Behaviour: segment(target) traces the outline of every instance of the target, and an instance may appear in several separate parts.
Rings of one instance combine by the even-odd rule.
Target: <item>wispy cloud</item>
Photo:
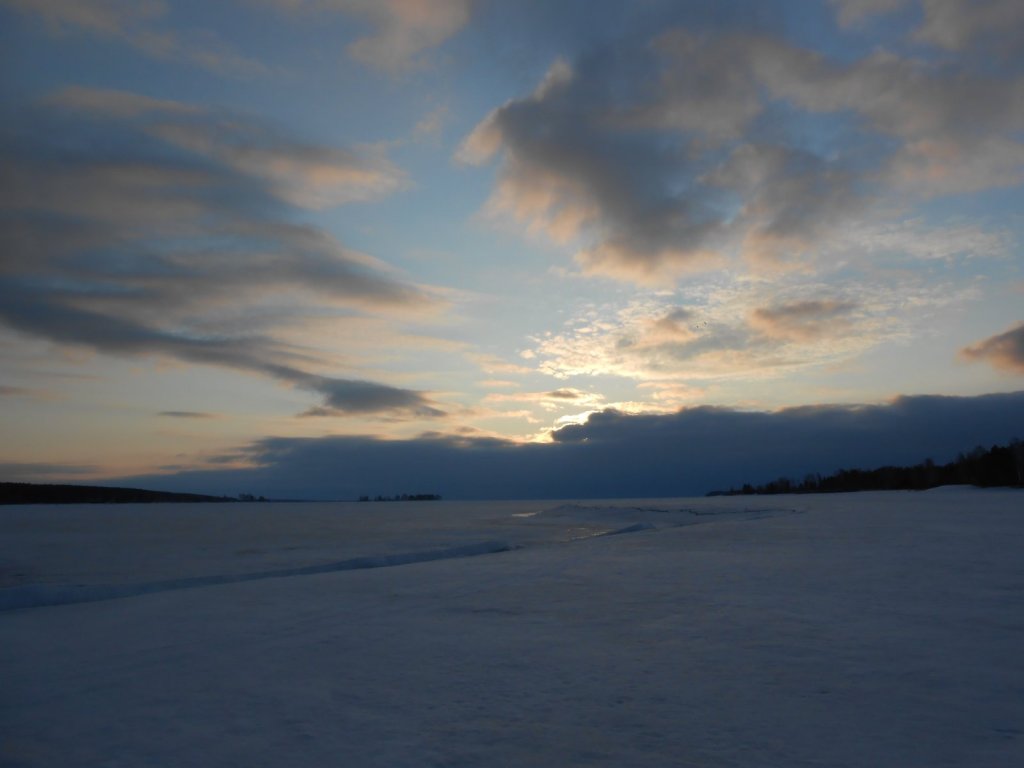
[[[413,314],[439,307],[437,298],[373,258],[345,248],[329,234],[297,219],[295,205],[319,206],[379,195],[395,174],[349,152],[295,142],[246,117],[124,93],[77,88],[52,94],[43,110],[29,110],[8,135],[0,178],[0,208],[6,212],[0,231],[6,254],[0,275],[0,321],[15,330],[61,344],[81,345],[114,355],[155,355],[258,373],[322,395],[325,406],[338,413],[381,411],[419,416],[440,415],[422,393],[325,373],[315,351],[285,340],[278,332],[315,308],[343,326],[346,314]],[[239,319],[249,315],[253,330],[238,332]],[[264,313],[269,296],[278,306],[274,315]]]
[[[488,374],[512,375],[523,374],[529,374],[534,372],[534,368],[510,361],[494,354],[469,352],[466,356],[470,360],[479,366],[481,370]]]
[[[540,392],[492,393],[484,396],[483,403],[523,403],[537,405],[548,411],[562,410],[566,408],[588,408],[592,409],[603,406],[605,399],[602,395],[570,387],[564,387],[558,389]]]
[[[178,30],[166,21],[170,6],[162,0],[0,0],[4,4],[41,19],[53,35],[82,34],[128,46],[152,58],[180,60],[220,74],[239,75],[257,74],[264,70],[261,64],[236,52],[231,45],[209,30]]]
[[[688,390],[703,381],[776,378],[803,369],[819,368],[851,359],[885,342],[902,342],[938,308],[961,305],[975,295],[969,286],[930,285],[918,278],[903,276],[898,286],[876,279],[847,279],[840,293],[834,285],[808,277],[779,285],[773,281],[739,280],[727,276],[693,283],[684,293],[635,297],[626,303],[591,306],[570,319],[561,330],[534,337],[538,370],[563,380],[576,376],[613,375],[648,383],[657,382],[685,385]]]
[[[426,53],[439,46],[457,33],[470,19],[474,0],[254,0],[290,12],[340,12],[366,20],[373,28],[373,34],[359,39],[349,45],[347,51],[352,58],[370,67],[392,74],[398,74],[424,66]]]
[[[245,117],[168,100],[159,100],[128,92],[85,88],[72,86],[53,93],[45,100],[48,105],[100,120],[134,119],[138,130],[172,147],[222,165],[247,176],[261,178],[284,201],[305,208],[319,209],[348,203],[381,199],[406,185],[405,174],[387,158],[384,146],[365,146],[356,150],[333,148],[298,142],[265,124]]]

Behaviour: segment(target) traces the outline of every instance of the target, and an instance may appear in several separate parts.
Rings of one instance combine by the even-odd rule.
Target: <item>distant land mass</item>
[[[233,502],[239,500],[231,497],[194,494],[188,493],[155,491],[132,488],[58,484],[42,484],[7,482],[0,482],[0,504],[12,505],[17,504],[145,503]]]
[[[1024,487],[1024,441],[1015,439],[1005,446],[993,446],[987,450],[980,446],[967,453],[960,453],[956,460],[944,465],[936,465],[930,458],[914,466],[887,466],[871,470],[842,469],[829,476],[809,474],[801,481],[783,477],[761,485],[744,484],[741,488],[710,492],[707,496],[758,494],[848,492],[866,490],[922,490],[947,485],[972,485],[980,487]]]

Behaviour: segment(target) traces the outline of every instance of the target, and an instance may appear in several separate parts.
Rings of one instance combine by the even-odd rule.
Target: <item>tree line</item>
[[[726,495],[846,492],[868,490],[924,490],[940,486],[964,484],[985,487],[1007,486],[1024,487],[1024,441],[1015,439],[1005,446],[993,445],[989,450],[979,446],[967,453],[960,453],[954,461],[940,466],[930,459],[913,466],[886,466],[872,470],[843,469],[824,477],[817,473],[806,475],[802,481],[782,477],[761,485],[744,484],[741,488],[731,488],[727,491],[713,491],[707,495]]]

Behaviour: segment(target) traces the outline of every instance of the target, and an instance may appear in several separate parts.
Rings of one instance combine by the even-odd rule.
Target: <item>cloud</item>
[[[165,21],[169,5],[161,0],[0,0],[18,11],[38,17],[53,35],[84,34],[103,40],[112,40],[131,47],[152,58],[181,60],[220,74],[247,75],[261,72],[263,68],[259,63],[239,54],[210,30],[174,31]]]
[[[1024,7],[1016,0],[920,0],[925,15],[922,24],[915,32],[916,39],[950,50],[957,51],[976,44],[1020,46],[1019,31],[1024,23]]]
[[[919,25],[913,30],[912,38],[916,41],[950,51],[962,51],[967,48],[987,46],[996,51],[1021,44],[1017,32],[1024,21],[1024,9],[1016,0],[887,0],[829,0],[836,9],[839,23],[844,27],[857,26],[873,16],[890,13],[914,6],[919,7],[921,16]]]
[[[372,384],[357,377],[334,377],[316,369],[333,361],[304,344],[287,340],[285,332],[309,315],[332,319],[335,330],[363,314],[404,317],[437,309],[441,304],[433,294],[406,281],[382,262],[344,247],[325,231],[301,222],[297,215],[300,202],[315,207],[382,193],[378,177],[389,173],[344,151],[298,143],[249,118],[126,93],[76,88],[52,94],[41,109],[27,109],[11,127],[0,150],[0,240],[5,256],[0,268],[0,322],[20,332],[57,343],[84,346],[110,355],[155,355],[260,374],[319,394],[336,413],[388,412],[419,417],[440,414],[421,393]],[[197,142],[183,140],[178,128]],[[334,184],[343,178],[343,194]]]
[[[351,57],[367,66],[392,74],[399,74],[425,65],[424,54],[442,44],[464,27],[470,18],[474,0],[258,0],[285,11],[324,12],[339,12],[365,19],[374,29],[374,34],[359,39],[349,45],[347,50]]]
[[[659,282],[689,270],[727,263],[738,254],[763,269],[817,268],[835,235],[855,224],[890,218],[894,208],[932,197],[1013,186],[1024,182],[1024,145],[1019,138],[1024,119],[1024,76],[972,67],[959,57],[914,58],[879,49],[855,60],[839,60],[760,33],[701,34],[689,29],[669,29],[643,47],[626,42],[567,61],[557,60],[531,94],[511,100],[484,117],[465,139],[456,155],[464,164],[498,162],[499,174],[485,211],[497,219],[518,221],[534,232],[573,249],[584,272],[641,282]]]
[[[165,331],[128,320],[64,305],[59,298],[47,298],[0,281],[0,321],[17,330],[61,344],[84,345],[105,353],[124,356],[161,355],[188,362],[232,368],[265,375],[321,395],[325,404],[319,411],[319,415],[345,415],[380,413],[417,418],[436,418],[446,415],[422,393],[367,381],[334,378],[310,373],[287,361],[308,362],[302,355],[269,337],[247,336],[196,337]]]
[[[488,374],[517,375],[529,374],[534,372],[534,368],[510,362],[499,356],[487,353],[467,353],[466,357],[481,368],[481,370]]]
[[[743,198],[743,208],[738,221],[742,221],[742,249],[746,258],[756,264],[772,266],[796,261],[821,249],[823,243],[842,223],[851,219],[864,205],[856,189],[858,174],[812,153],[796,148],[745,143],[737,147],[705,180],[709,186],[722,188]]]
[[[800,172],[785,160],[786,149],[740,145],[732,154],[732,167],[726,167],[728,142],[737,139],[762,108],[755,79],[734,55],[731,45],[703,41],[679,32],[659,38],[655,49],[661,56],[653,62],[638,54],[614,71],[621,57],[589,57],[573,65],[557,61],[532,95],[497,108],[469,134],[458,155],[465,162],[482,163],[501,153],[503,157],[499,182],[487,207],[495,215],[512,216],[561,243],[582,242],[576,258],[585,271],[646,281],[687,268],[708,267],[737,233],[729,223],[730,198],[737,194],[751,198],[747,214],[770,234],[773,227],[783,236],[796,232],[796,212],[811,207],[804,220],[812,220],[830,198],[828,184],[813,184],[813,165]],[[635,81],[619,100],[607,83],[625,77]],[[784,182],[789,185],[793,201],[768,191]],[[648,102],[638,105],[629,102],[639,94],[653,93]],[[771,210],[768,201],[787,206],[785,210]],[[752,161],[763,160],[759,173]]]
[[[443,104],[435,107],[425,114],[414,126],[411,136],[413,141],[438,143],[441,134],[449,118],[449,107]]]
[[[667,415],[628,415],[611,409],[592,414],[584,423],[566,426],[552,433],[553,442],[522,444],[494,438],[435,434],[412,440],[385,441],[366,437],[266,438],[239,451],[252,466],[247,469],[219,470],[120,479],[136,486],[221,494],[243,487],[257,494],[280,498],[355,498],[364,493],[437,492],[448,498],[538,498],[665,497],[702,494],[714,489],[768,481],[780,476],[801,477],[810,472],[830,473],[838,469],[915,463],[930,457],[942,463],[975,446],[1007,442],[1016,436],[1015,426],[1024,423],[1024,392],[965,398],[926,396],[901,397],[882,405],[840,405],[794,408],[773,412],[750,412],[708,407],[686,409]]]
[[[982,360],[986,361],[998,368],[1017,373],[1024,373],[1024,323],[1020,323],[1006,331],[976,343],[961,350],[961,354],[969,360],[975,361]]]
[[[420,54],[443,43],[465,25],[470,16],[471,0],[443,0],[431,2],[423,0],[355,0],[343,4],[354,12],[368,17],[377,28],[376,35],[358,40],[349,46],[348,51],[353,58],[375,68],[394,73],[413,68],[421,64]]]
[[[1024,78],[1009,72],[991,74],[969,65],[969,59],[955,55],[934,62],[902,56],[880,49],[855,62],[841,64],[816,53],[763,39],[752,40],[748,54],[754,61],[762,83],[777,97],[810,114],[853,115],[858,121],[850,125],[847,141],[868,154],[869,162],[857,183],[875,185],[875,195],[883,195],[890,184],[923,198],[1020,184],[1024,177],[1024,155],[1018,133],[1024,120]]]
[[[141,117],[150,114],[187,115],[198,114],[203,111],[198,107],[173,100],[157,99],[133,92],[75,86],[68,86],[53,92],[41,100],[46,105],[82,113],[117,119],[128,119]]]
[[[422,393],[362,380],[347,380],[319,377],[310,380],[305,386],[320,392],[325,396],[325,410],[329,413],[359,414],[385,412],[396,413],[404,412],[416,417],[433,418],[444,416],[445,412],[434,406]]]
[[[891,170],[892,179],[899,185],[910,188],[924,196],[951,194],[968,194],[994,188],[1019,186],[1024,180],[1024,144],[1010,139],[991,138],[976,143],[951,140],[922,140],[909,143],[894,159]]]
[[[247,176],[263,178],[282,200],[303,208],[320,209],[353,202],[377,200],[407,185],[405,175],[391,163],[380,146],[363,147],[360,152],[297,142],[260,122],[172,101],[154,99],[129,92],[70,87],[55,92],[44,100],[47,105],[99,120],[136,119],[138,128],[146,134],[169,146],[223,165]]]
[[[754,309],[749,320],[752,327],[770,337],[798,341],[809,341],[848,330],[849,322],[846,318],[857,306],[851,302],[832,300],[811,300]]]
[[[603,78],[602,63],[596,59],[582,62],[574,68],[557,61],[533,94],[495,110],[475,128],[463,144],[458,156],[465,162],[484,163],[500,151],[504,154],[500,179],[488,206],[493,215],[510,215],[559,242],[568,243],[580,238],[587,241],[576,257],[585,270],[648,279],[667,265],[695,265],[707,260],[703,245],[720,226],[717,217],[698,199],[678,195],[672,188],[681,164],[676,150],[633,137],[610,122],[614,105],[603,103],[594,80]]]
[[[115,37],[126,36],[130,30],[150,23],[166,15],[168,5],[160,0],[5,0],[4,3],[22,11],[36,14],[55,31],[60,32],[70,29],[87,30],[101,35]]]
[[[162,411],[158,413],[159,416],[164,417],[180,419],[188,419],[205,420],[218,418],[217,414],[212,414],[203,412],[191,411],[179,411],[172,410],[168,411]]]
[[[563,387],[555,390],[540,392],[495,393],[488,394],[484,398],[484,403],[525,403],[538,405],[548,411],[554,411],[563,409],[569,406],[576,408],[593,408],[600,407],[604,402],[604,398],[601,394],[592,393],[570,387]]]
[[[691,281],[687,290],[673,295],[646,297],[588,309],[568,321],[561,329],[533,337],[539,370],[562,380],[574,376],[615,375],[643,382],[657,382],[662,389],[667,381],[692,391],[694,383],[711,380],[762,379],[851,359],[884,341],[905,338],[911,325],[925,313],[945,303],[963,302],[966,289],[922,285],[919,279],[907,278],[896,287],[877,280],[861,281],[847,278],[841,294],[834,287],[809,277],[791,279],[785,289],[767,281],[736,281],[727,276],[712,280]]]
[[[930,225],[922,219],[895,219],[887,222],[853,222],[837,231],[828,251],[838,259],[844,254],[853,252],[872,257],[895,255],[924,260],[941,260],[949,262],[961,259],[985,258],[1000,259],[1011,253],[1013,238],[1009,232],[989,224],[956,222],[940,225]]]
[[[167,19],[171,6],[162,0],[0,0],[0,2],[41,20],[53,35],[81,34],[126,45],[151,58],[183,61],[220,74],[251,75],[264,71],[263,65],[251,58],[241,55],[211,30],[175,29]],[[475,0],[248,0],[249,4],[269,5],[286,12],[339,13],[365,20],[373,30],[372,34],[356,40],[348,46],[349,56],[367,66],[393,75],[426,66],[428,53],[455,35],[469,22]]]
[[[563,388],[545,393],[547,397],[559,400],[577,400],[587,394],[571,388]]]

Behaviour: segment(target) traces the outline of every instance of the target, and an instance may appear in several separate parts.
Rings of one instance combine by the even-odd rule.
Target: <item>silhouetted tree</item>
[[[799,485],[785,476],[756,487],[747,482],[739,489],[713,493],[730,495],[755,493],[764,494],[825,492],[843,492],[863,490],[887,490],[908,489],[921,490],[949,484],[969,484],[983,487],[1002,486],[1024,486],[1024,442],[1016,438],[1006,446],[993,446],[988,449],[978,446],[967,453],[960,453],[955,461],[939,467],[930,457],[918,465],[904,467],[886,466],[871,470],[841,469],[825,478],[817,474],[807,474]]]

